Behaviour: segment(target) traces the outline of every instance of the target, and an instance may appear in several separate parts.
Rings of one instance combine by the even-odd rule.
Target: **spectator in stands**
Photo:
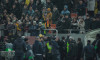
[[[97,29],[98,28],[100,23],[98,23],[100,22],[96,20],[99,18],[95,19],[97,18],[93,18],[92,23],[92,29]]]
[[[33,11],[32,6],[30,6],[28,11],[28,15],[31,16],[33,16],[34,12],[34,9]]]
[[[39,34],[44,34],[44,32],[45,26],[41,23],[43,22],[39,22],[38,27],[39,32],[38,30]]]
[[[84,16],[86,12],[85,11],[85,6],[82,0],[80,0],[78,6],[77,7],[78,15],[80,16]]]
[[[87,42],[87,46],[84,47],[82,54],[82,59],[85,55],[85,60],[95,60],[96,58],[96,53],[94,48],[91,44],[91,41],[89,39]]]
[[[22,14],[25,15],[27,14],[28,9],[27,5],[24,5],[23,9],[22,10]]]
[[[91,30],[92,22],[92,21],[89,15],[87,15],[85,21],[85,30]]]
[[[41,3],[41,0],[37,0],[36,3],[36,7],[40,12],[43,6]]]
[[[37,16],[34,18],[34,22],[35,20],[37,24],[40,22],[39,18]]]
[[[38,29],[37,31],[38,27],[36,21],[33,21],[33,25],[32,23],[29,27],[29,30],[31,34],[31,36],[38,36]]]
[[[77,29],[78,25],[78,22],[76,18],[74,18],[73,20],[72,18],[71,25],[71,29]]]
[[[41,16],[41,11],[36,8],[34,14],[33,13],[33,18],[38,17],[40,19],[42,15]]]
[[[47,20],[49,20],[49,24],[52,24],[52,13],[50,8],[47,8]]]
[[[80,30],[80,33],[85,33],[85,28],[84,30],[85,24],[84,19],[80,19],[79,23],[78,21],[78,26]]]
[[[59,12],[57,7],[55,6],[53,6],[52,18],[52,23],[55,24],[58,20],[59,16]]]
[[[68,6],[66,4],[64,7],[64,10],[61,11],[62,16],[63,15],[67,15],[65,14],[70,15],[70,11],[68,10]]]
[[[36,0],[30,0],[29,6],[28,7],[32,6],[32,9],[35,10],[36,8]]]
[[[52,4],[51,0],[46,0],[46,8],[50,8],[52,12],[53,6],[53,2]]]

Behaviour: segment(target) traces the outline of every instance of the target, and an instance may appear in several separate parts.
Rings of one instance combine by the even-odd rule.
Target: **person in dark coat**
[[[62,41],[61,39],[59,47],[60,46],[59,48],[61,57],[61,60],[64,60],[66,56],[64,55],[66,55],[65,52],[66,41],[65,37],[62,37]]]
[[[85,55],[85,60],[95,60],[96,58],[96,53],[93,45],[91,45],[91,41],[89,39],[87,42],[87,46],[85,46],[82,53],[82,54],[83,59]]]
[[[98,21],[94,18],[93,17],[92,24],[92,30],[99,28],[98,27]]]
[[[56,6],[53,6],[52,18],[53,25],[54,24],[58,21],[59,16],[59,12]]]
[[[97,43],[96,41],[95,47],[97,55],[97,59],[99,60],[100,58],[100,33],[96,35],[98,36],[98,38]]]
[[[50,8],[53,9],[53,2],[52,4],[51,0],[46,0],[46,8]]]
[[[78,6],[77,7],[78,15],[80,16],[84,16],[85,14],[85,5],[82,0],[80,0]]]
[[[36,21],[33,21],[33,25],[30,25],[29,27],[29,31],[31,34],[31,36],[38,36],[38,29],[37,31],[38,27],[36,23]]]
[[[77,60],[80,60],[81,58],[83,47],[83,45],[81,41],[81,38],[78,38],[78,39],[77,43],[78,41],[77,46],[77,52],[78,52],[77,56]]]
[[[40,42],[40,38],[38,36],[35,42],[32,47],[32,49],[34,53],[35,56],[34,60],[43,60],[43,48]]]
[[[15,50],[15,60],[24,60],[24,52],[27,50],[25,42],[21,37],[18,37],[16,41],[15,39],[13,46],[13,50]]]
[[[34,57],[31,47],[28,42],[28,38],[23,39],[25,40],[26,44],[27,50],[25,54],[25,60],[30,60],[34,59]]]
[[[92,22],[92,20],[91,20],[89,15],[87,15],[85,21],[85,30],[91,30]]]

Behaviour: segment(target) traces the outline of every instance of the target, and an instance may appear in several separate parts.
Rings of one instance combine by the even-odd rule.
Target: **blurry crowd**
[[[83,40],[80,39],[82,38],[78,38],[76,41],[72,36],[68,35],[67,34],[67,38],[63,37],[60,39],[59,37],[51,36],[50,37],[48,36],[39,35],[39,36],[35,38],[35,42],[31,42],[34,44],[30,45],[29,43],[29,39],[27,37],[23,36],[17,36],[17,38],[15,38],[13,44],[10,39],[6,40],[5,41],[5,48],[1,49],[4,51],[4,50],[8,52],[9,50],[9,52],[13,51],[11,52],[15,51],[15,56],[12,58],[10,59],[17,60],[99,60],[100,58],[100,34],[98,34],[97,33],[96,38],[92,43],[91,40],[87,40],[87,44],[85,47],[85,43],[84,45]],[[0,56],[0,60],[5,60],[3,59],[5,58]],[[85,55],[85,59],[84,57]]]
[[[89,14],[86,14],[86,8],[88,4],[86,0],[82,0],[76,1],[72,0],[68,1],[70,0],[65,0],[61,2],[60,0],[56,4],[56,0],[55,1],[51,0],[42,0],[44,1],[40,0],[0,0],[0,33],[4,32],[4,36],[6,36],[10,34],[11,35],[13,31],[13,34],[27,35],[30,36],[38,36],[41,32],[41,34],[45,34],[44,28],[45,29],[50,29],[51,24],[56,24],[56,29],[58,29],[59,33],[63,33],[67,30],[65,29],[73,29],[77,30],[76,29],[79,31],[75,31],[74,32],[78,33],[76,32],[85,33],[87,31],[95,29],[100,28],[100,20],[99,15],[95,16],[93,13],[95,12],[89,12]],[[74,18],[71,18],[71,13],[75,13],[78,15]]]

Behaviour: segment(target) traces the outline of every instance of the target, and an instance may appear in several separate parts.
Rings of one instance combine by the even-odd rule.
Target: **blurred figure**
[[[43,60],[43,48],[40,42],[40,38],[38,37],[37,37],[35,42],[32,47],[32,49],[34,53],[35,57],[34,56],[34,60]]]
[[[28,15],[31,16],[33,16],[34,12],[34,9],[33,11],[32,7],[31,5],[28,11]]]
[[[6,45],[5,49],[6,47],[5,51],[13,51],[13,44],[8,40],[5,41],[5,47]]]
[[[30,45],[29,46],[28,39],[26,38],[24,39],[26,43],[27,50],[25,54],[25,60],[33,60],[34,59],[34,55]]]
[[[65,60],[76,60],[77,54],[77,47],[76,42],[73,37],[69,36],[71,37],[68,37],[66,41],[66,45],[65,50],[66,56]]]
[[[92,21],[89,15],[87,15],[85,21],[85,30],[91,30],[92,22]]]
[[[82,54],[82,58],[84,58],[85,55],[85,60],[95,60],[96,58],[96,53],[93,45],[91,45],[91,41],[89,39],[87,42],[87,46],[84,47]]]
[[[52,23],[55,24],[58,20],[59,16],[59,12],[57,7],[55,6],[53,6],[52,18]]]
[[[61,60],[65,60],[66,55],[65,52],[66,41],[65,37],[62,37],[62,40],[60,42],[60,46],[59,51],[60,49]]]
[[[28,51],[27,50],[27,48],[24,40],[20,37],[19,37],[14,41],[13,48],[15,51],[15,60],[24,60],[24,52]]]
[[[33,21],[33,25],[32,23],[29,27],[29,31],[31,34],[31,36],[38,36],[38,29],[37,31],[38,27],[36,23],[36,21]]]
[[[80,33],[85,33],[85,28],[84,30],[85,24],[84,19],[80,19],[79,23],[78,21],[78,26],[80,30]]]
[[[81,58],[83,48],[83,44],[80,37],[79,39],[78,37],[77,46],[77,51],[78,49],[77,53],[78,52],[77,56],[77,60],[80,60]]]
[[[51,40],[53,39],[50,37],[48,37],[47,41],[48,39],[48,41],[46,45],[46,59],[49,60],[59,60],[59,56],[58,58],[59,52],[59,44],[58,46],[57,42]]]
[[[65,14],[70,15],[70,11],[68,10],[68,6],[66,4],[64,7],[64,10],[62,11],[61,12],[62,15],[67,15]]]
[[[78,16],[84,16],[86,12],[85,11],[85,5],[82,0],[80,0],[78,6],[77,5]]]
[[[100,58],[100,43],[99,45],[100,41],[100,34],[99,32],[96,36],[96,40],[94,40],[94,42],[92,44],[94,47],[96,51],[97,55],[97,59],[99,60]]]

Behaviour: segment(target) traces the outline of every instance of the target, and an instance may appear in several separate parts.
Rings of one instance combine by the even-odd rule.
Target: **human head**
[[[81,38],[78,38],[78,42],[77,40],[78,43],[81,42]]]
[[[64,7],[64,10],[67,10],[68,8],[68,6],[66,4]]]
[[[79,2],[80,5],[83,4],[83,1],[81,0]]]
[[[28,42],[28,38],[25,38],[24,40],[27,44]]]
[[[32,6],[30,6],[29,10],[32,11]]]
[[[91,41],[89,40],[88,39],[87,44],[91,44]]]
[[[100,34],[99,32],[96,36],[96,40],[99,40],[100,38]]]
[[[88,15],[85,17],[88,19],[91,17]]]

